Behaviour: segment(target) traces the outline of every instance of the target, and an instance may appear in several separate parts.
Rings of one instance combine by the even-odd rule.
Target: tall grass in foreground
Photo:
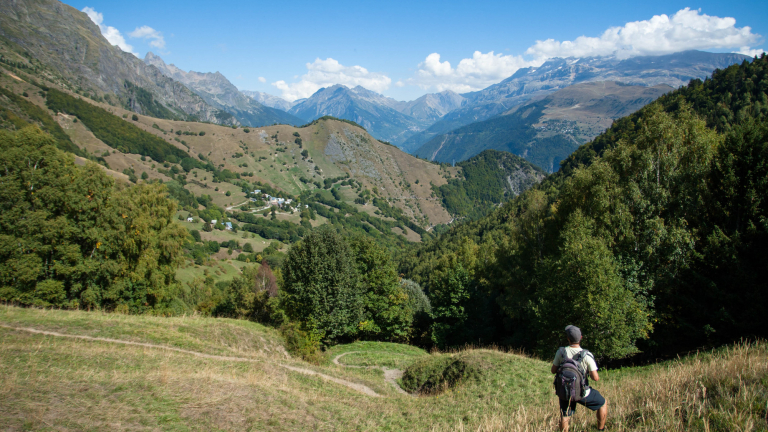
[[[768,431],[768,345],[764,342],[754,343],[742,343],[710,353],[701,353],[676,361],[648,367],[627,369],[603,374],[601,381],[595,385],[609,400],[608,431]],[[556,398],[553,393],[551,404],[522,406],[507,415],[495,413],[482,418],[479,425],[468,428],[459,422],[453,430],[482,432],[503,431],[529,431],[556,430],[559,417]],[[592,412],[580,406],[571,422],[571,431],[594,430],[596,421]]]

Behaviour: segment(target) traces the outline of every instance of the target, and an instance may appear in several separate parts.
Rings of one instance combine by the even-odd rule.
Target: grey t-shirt
[[[555,366],[559,366],[564,360],[563,354],[568,358],[573,358],[578,353],[584,350],[580,347],[576,348],[568,346],[559,348],[554,359],[553,364]],[[589,355],[584,355],[580,362],[581,367],[587,374],[587,384],[589,377],[589,372],[599,370],[593,356]],[[591,390],[588,388],[584,397],[588,396]]]

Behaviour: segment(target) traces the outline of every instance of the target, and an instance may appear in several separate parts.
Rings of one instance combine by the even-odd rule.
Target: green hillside
[[[516,196],[533,186],[545,177],[546,173],[542,170],[514,154],[492,150],[486,150],[478,155],[457,164],[461,169],[461,177],[449,180],[448,184],[435,188],[436,194],[441,197],[446,208],[451,214],[460,217],[477,218],[483,216],[496,206]]]
[[[483,340],[547,352],[557,345],[563,321],[591,328],[590,349],[605,359],[638,355],[652,356],[735,341],[742,337],[766,337],[766,304],[763,298],[768,278],[763,261],[768,233],[766,200],[762,199],[768,177],[767,85],[768,56],[715,72],[712,77],[670,93],[633,115],[619,120],[604,134],[580,148],[564,162],[561,170],[483,219],[457,226],[438,238],[413,248],[411,256],[402,258],[399,271],[422,285],[429,294],[433,309],[440,303],[446,311],[434,317],[431,339],[436,345],[451,346]]]

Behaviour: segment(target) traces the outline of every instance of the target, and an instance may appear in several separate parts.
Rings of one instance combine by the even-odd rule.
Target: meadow
[[[360,341],[330,348],[318,365],[306,363],[287,354],[278,330],[248,321],[189,316],[168,318],[82,311],[68,311],[0,306],[0,429],[12,431],[33,430],[263,430],[278,431],[319,430],[531,431],[555,430],[558,418],[557,402],[551,388],[549,362],[518,353],[489,348],[471,348],[443,353],[428,353],[416,347],[396,343]],[[609,400],[608,428],[620,431],[696,430],[707,431],[765,431],[768,396],[768,344],[748,342],[647,366],[601,371],[601,381],[595,385]],[[447,358],[470,366],[465,375],[422,394],[404,394],[397,390],[416,369],[445,364]],[[571,431],[594,430],[594,415],[581,407],[574,417]],[[405,378],[388,383],[383,368],[405,371]],[[55,332],[59,335],[34,333],[29,330]],[[79,339],[73,336],[103,339]]]

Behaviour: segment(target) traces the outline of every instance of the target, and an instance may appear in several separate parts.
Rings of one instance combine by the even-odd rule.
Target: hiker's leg
[[[607,403],[604,397],[595,389],[590,389],[590,394],[585,398],[578,402],[596,413],[598,431],[604,429],[607,417]]]
[[[596,411],[597,423],[599,431],[600,430],[604,430],[607,418],[608,409],[607,402],[606,400],[605,404]]]
[[[570,416],[572,416],[575,411],[576,406],[576,402],[559,399],[561,418],[560,416],[559,429],[562,431],[568,432],[569,428]]]

